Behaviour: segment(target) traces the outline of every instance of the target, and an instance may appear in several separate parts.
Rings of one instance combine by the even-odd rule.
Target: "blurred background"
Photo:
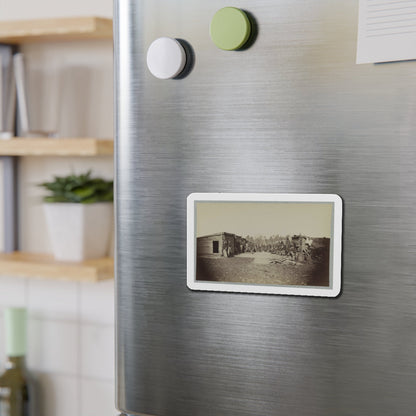
[[[114,415],[114,282],[112,278],[99,282],[82,282],[56,279],[26,278],[6,274],[0,264],[0,374],[5,361],[4,334],[4,309],[10,306],[25,306],[28,310],[28,337],[27,366],[35,387],[36,416],[101,416]],[[27,79],[27,90],[32,123],[35,129],[54,130],[59,137],[90,137],[111,139],[113,135],[113,92],[112,39],[99,40],[49,41],[21,44],[20,51],[24,54]],[[113,176],[113,161],[110,155],[97,157],[21,157],[19,161],[18,183],[19,195],[19,250],[33,253],[51,253],[51,245],[42,208],[42,197],[46,192],[35,184],[50,180],[55,175],[65,175],[92,170],[94,174],[111,180]],[[16,20],[87,16],[112,17],[112,0],[0,0],[0,22]],[[0,220],[0,251],[3,251],[4,224]],[[3,219],[3,189],[0,185],[0,218]],[[0,176],[4,172],[0,161]]]

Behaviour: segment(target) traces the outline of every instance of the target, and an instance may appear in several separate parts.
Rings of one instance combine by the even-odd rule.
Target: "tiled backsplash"
[[[114,280],[97,283],[85,283],[18,278],[14,277],[0,277],[0,367],[3,367],[5,357],[4,348],[4,336],[3,313],[5,306],[24,306],[28,308],[29,317],[28,328],[28,343],[27,366],[34,380],[36,416],[113,416],[117,414],[114,405]]]

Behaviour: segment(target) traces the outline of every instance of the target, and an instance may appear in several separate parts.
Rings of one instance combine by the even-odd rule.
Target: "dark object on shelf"
[[[9,139],[14,136],[15,120],[16,90],[15,85],[13,65],[13,47],[6,45],[0,45],[0,139]]]

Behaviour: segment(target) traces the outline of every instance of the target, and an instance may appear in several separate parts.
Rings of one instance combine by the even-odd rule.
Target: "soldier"
[[[226,240],[225,239],[223,243],[222,256],[224,257],[228,257],[228,241]]]

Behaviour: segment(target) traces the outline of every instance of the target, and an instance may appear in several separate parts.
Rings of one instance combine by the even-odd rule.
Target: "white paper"
[[[359,25],[358,36],[357,59],[357,64],[368,63],[387,62],[405,60],[416,59],[416,0],[360,0],[359,5]]]

